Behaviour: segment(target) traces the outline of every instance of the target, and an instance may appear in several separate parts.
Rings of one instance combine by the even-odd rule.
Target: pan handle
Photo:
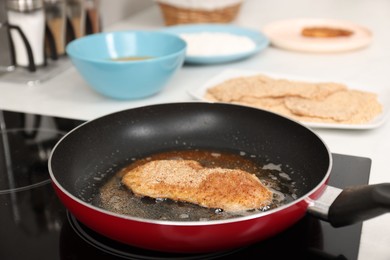
[[[330,207],[328,219],[332,226],[337,227],[345,226],[359,222],[390,212],[390,183],[383,183],[381,184],[367,185],[348,187],[342,191]]]
[[[315,201],[310,201],[308,208],[308,212],[312,215],[328,222],[335,227],[340,227],[349,225],[366,220],[370,219],[385,213],[390,212],[390,183],[381,183],[383,184],[365,185],[348,187],[343,190],[329,186],[328,185],[322,195]]]

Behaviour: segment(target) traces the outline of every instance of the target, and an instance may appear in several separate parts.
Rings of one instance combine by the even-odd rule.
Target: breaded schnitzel
[[[354,32],[346,29],[339,28],[323,27],[308,27],[302,29],[301,34],[306,37],[321,38],[343,37],[347,37],[352,35],[353,33]]]
[[[253,174],[237,169],[211,168],[206,168],[196,161],[192,160],[155,160],[134,168],[124,175],[121,182],[130,189],[137,195],[155,198],[168,198],[173,200],[193,203],[208,208],[217,208],[233,212],[260,208],[269,205],[272,200],[272,192],[262,184],[258,178]]]

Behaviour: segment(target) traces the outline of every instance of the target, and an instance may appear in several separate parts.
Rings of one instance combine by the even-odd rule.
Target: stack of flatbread
[[[379,102],[375,93],[351,89],[343,84],[327,82],[312,83],[314,82],[293,81],[284,79],[276,79],[263,75],[233,78],[208,89],[204,97],[207,100],[217,102],[232,103],[250,106],[267,110],[281,114],[299,121],[308,122],[338,123],[343,124],[363,124],[370,121],[382,112],[382,106]]]

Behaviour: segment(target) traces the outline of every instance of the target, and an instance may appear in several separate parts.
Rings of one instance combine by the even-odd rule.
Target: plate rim
[[[307,77],[303,76],[272,72],[261,70],[252,70],[228,68],[223,70],[208,80],[200,86],[194,89],[188,89],[186,93],[196,100],[209,103],[222,103],[224,102],[211,101],[204,99],[203,96],[206,90],[211,87],[228,79],[243,76],[247,76],[259,74],[267,75],[271,77],[293,80],[303,80],[309,82],[335,82],[345,84],[350,88],[369,91],[355,86],[358,84],[351,81],[330,80],[332,79]],[[311,128],[320,129],[336,129],[359,130],[366,130],[378,128],[386,122],[390,115],[390,90],[383,88],[380,92],[375,92],[382,106],[382,113],[377,116],[370,122],[363,124],[343,124],[331,123],[309,122],[301,121],[289,118]]]
[[[263,26],[262,29],[263,33],[269,38],[271,45],[285,50],[305,52],[320,53],[334,53],[351,51],[364,48],[370,45],[373,40],[373,34],[371,30],[365,26],[356,23],[352,21],[334,18],[323,18],[302,17],[298,18],[283,19],[271,22]],[[346,27],[356,31],[357,30],[366,34],[366,38],[354,39],[345,41],[345,39],[341,40],[340,38],[336,39],[325,39],[321,38],[311,39],[305,39],[301,42],[297,42],[292,39],[283,39],[279,37],[276,37],[272,34],[276,32],[275,27],[279,27],[283,26],[286,27],[290,26],[292,30],[297,27],[292,24],[297,23],[307,23],[311,24],[322,23],[327,23],[332,24],[337,24],[341,27]]]

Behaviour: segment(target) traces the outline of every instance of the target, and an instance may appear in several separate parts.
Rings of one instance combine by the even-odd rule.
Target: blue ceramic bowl
[[[122,31],[120,32],[113,32],[94,34],[77,39],[69,43],[66,48],[67,53],[74,65],[82,76],[94,90],[108,97],[119,99],[134,99],[146,97],[157,93],[162,90],[168,81],[183,64],[185,56],[186,43],[177,36],[168,33],[153,31]]]

